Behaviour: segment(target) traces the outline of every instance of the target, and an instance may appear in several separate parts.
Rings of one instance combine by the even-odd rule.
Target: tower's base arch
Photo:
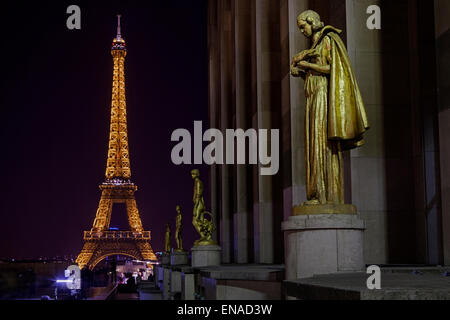
[[[96,265],[109,256],[120,255],[131,257],[136,260],[147,261],[156,261],[157,259],[153,252],[149,241],[135,238],[134,237],[125,238],[124,234],[119,239],[120,232],[108,232],[106,236],[100,239],[94,239],[86,240],[82,250],[76,261],[80,268],[81,269],[88,268],[92,271]]]

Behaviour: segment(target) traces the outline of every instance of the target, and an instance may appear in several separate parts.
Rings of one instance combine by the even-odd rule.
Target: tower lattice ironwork
[[[132,257],[138,260],[150,261],[157,260],[150,243],[151,237],[150,231],[144,231],[134,195],[137,190],[137,186],[131,182],[131,173],[128,141],[125,78],[125,58],[127,54],[126,43],[121,34],[120,15],[118,17],[117,35],[113,42],[111,52],[114,63],[111,116],[109,146],[106,171],[106,180],[100,187],[102,194],[92,229],[84,233],[84,246],[76,261],[81,269],[87,267],[92,269],[101,261],[108,256],[115,255],[124,255]],[[126,203],[128,220],[131,231],[110,231],[110,225],[112,209],[115,203]]]

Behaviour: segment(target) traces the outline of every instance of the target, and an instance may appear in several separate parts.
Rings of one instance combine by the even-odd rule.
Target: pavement
[[[284,281],[282,287],[283,293],[286,297],[303,300],[450,300],[450,277],[448,271],[441,268],[409,269],[408,268],[398,269],[389,269],[383,270],[381,274],[381,289],[369,290],[367,286],[367,281],[370,275],[365,273],[347,273],[316,276],[305,279],[300,279],[293,281]]]

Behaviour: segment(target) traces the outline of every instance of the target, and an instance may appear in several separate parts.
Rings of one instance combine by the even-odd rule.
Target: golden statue
[[[171,250],[171,232],[169,223],[167,223],[166,226],[165,239],[165,243],[164,248],[165,246],[165,252],[166,254],[170,254]]]
[[[342,152],[364,145],[363,134],[369,129],[369,125],[364,105],[346,48],[339,35],[343,31],[331,26],[325,26],[318,14],[311,9],[300,14],[297,20],[298,27],[303,34],[312,41],[312,47],[294,56],[291,66],[291,75],[295,77],[302,77],[305,81],[306,110],[305,115],[305,150],[307,202],[300,207],[294,209],[294,214],[331,213],[356,213],[356,208],[344,205],[343,158]],[[328,211],[323,212],[323,207],[329,207]]]
[[[183,226],[182,221],[181,207],[177,205],[176,208],[177,213],[176,220],[176,224],[175,239],[177,244],[177,248],[176,251],[179,252],[183,252],[184,250],[183,251],[182,233],[181,235]]]
[[[193,200],[194,204],[193,213],[193,219],[192,223],[195,229],[199,234],[201,238],[194,242],[194,246],[217,245],[212,239],[212,235],[215,229],[212,216],[210,212],[205,211],[205,207],[203,195],[203,184],[200,178],[200,174],[199,170],[191,170],[191,175],[194,180],[194,193]],[[204,215],[210,215],[211,220],[206,219]]]

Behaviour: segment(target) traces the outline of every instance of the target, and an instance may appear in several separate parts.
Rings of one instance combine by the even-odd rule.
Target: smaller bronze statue
[[[203,193],[203,184],[200,178],[200,174],[199,170],[191,170],[191,175],[194,181],[194,192],[193,201],[194,205],[193,212],[193,219],[192,223],[194,227],[199,234],[201,238],[194,242],[194,246],[217,245],[212,239],[212,235],[215,229],[212,213],[206,211],[204,202]],[[205,218],[205,215],[209,215],[211,219],[209,220]]]
[[[182,221],[181,207],[178,204],[176,207],[177,214],[176,219],[176,224],[175,239],[177,244],[177,248],[175,251],[179,252],[183,252],[182,231],[183,226]]]
[[[165,252],[166,254],[170,254],[171,250],[171,240],[170,242],[171,236],[171,232],[169,223],[166,224],[165,241]]]

